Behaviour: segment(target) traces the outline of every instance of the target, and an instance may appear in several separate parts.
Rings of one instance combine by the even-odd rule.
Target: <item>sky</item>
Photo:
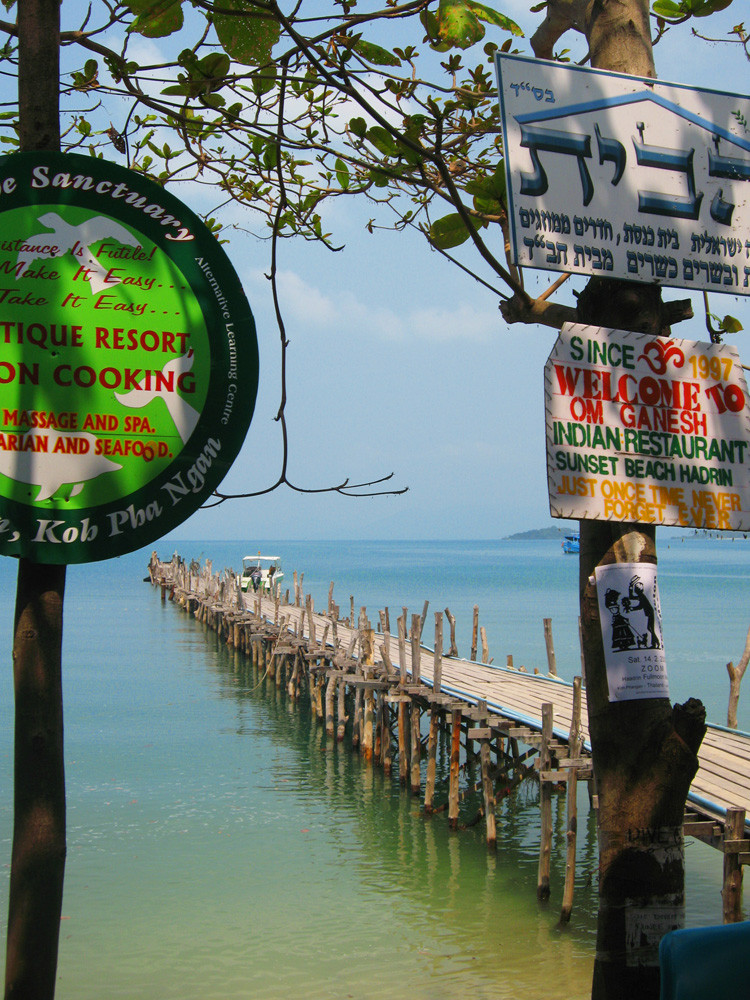
[[[324,488],[343,481],[364,482],[393,473],[388,485],[409,490],[403,495],[355,499],[330,493],[303,494],[283,486],[266,496],[235,500],[196,513],[170,534],[169,539],[490,539],[552,524],[547,500],[543,368],[555,340],[555,331],[537,326],[506,326],[498,310],[498,298],[437,254],[416,234],[366,230],[373,207],[338,201],[323,218],[345,250],[334,254],[312,243],[284,241],[279,259],[288,351],[288,389],[289,479],[304,489]],[[280,399],[280,344],[267,280],[269,244],[239,233],[225,246],[245,289],[255,318],[260,356],[260,384],[254,417],[243,448],[220,488],[227,493],[263,490],[277,480],[282,458],[280,427],[275,419]],[[750,66],[739,46],[693,40],[686,26],[672,30],[655,51],[658,76],[667,81],[748,93]],[[516,46],[531,55],[529,39],[544,13],[530,14],[527,4],[513,0],[499,6],[522,26],[527,34]],[[716,314],[733,313],[750,330],[745,301],[717,295],[711,305]],[[696,319],[679,325],[676,336],[707,340],[701,303],[696,302]],[[721,38],[741,16],[731,8],[711,21],[712,34]],[[583,37],[570,32],[557,47],[569,47],[575,59],[585,54]],[[529,275],[531,287],[542,288],[557,276]],[[583,287],[584,279],[571,279],[567,295]],[[665,298],[682,298],[686,293],[675,288]]]

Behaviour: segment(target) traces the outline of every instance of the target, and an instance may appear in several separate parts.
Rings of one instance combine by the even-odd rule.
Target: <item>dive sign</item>
[[[103,160],[68,154],[24,153],[0,158],[0,553],[47,563],[78,563],[116,556],[151,543],[188,517],[209,498],[238,453],[251,420],[258,384],[258,349],[252,313],[230,261],[207,227],[181,202],[143,176]]]

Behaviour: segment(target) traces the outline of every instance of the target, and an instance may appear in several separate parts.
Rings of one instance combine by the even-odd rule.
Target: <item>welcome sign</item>
[[[252,313],[230,261],[210,231],[184,204],[143,176],[100,159],[49,153],[24,153],[0,158],[0,553],[50,563],[84,562],[115,556],[148,544],[187,518],[210,496],[239,452],[252,416],[258,385],[258,349]]]
[[[545,367],[548,486],[552,516],[579,519],[600,519],[724,530],[750,530],[750,404],[744,373],[735,347],[684,340],[655,338],[642,334],[576,324],[565,324]]]

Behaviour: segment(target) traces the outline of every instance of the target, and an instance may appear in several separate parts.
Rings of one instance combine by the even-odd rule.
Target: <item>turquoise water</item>
[[[582,998],[588,994],[593,948],[596,856],[584,789],[581,794],[578,880],[572,924],[561,931],[558,916],[564,873],[564,800],[556,804],[551,903],[537,905],[538,803],[534,786],[523,786],[499,815],[497,855],[486,853],[481,826],[450,835],[444,815],[425,821],[415,800],[343,748],[329,745],[303,707],[292,708],[283,694],[252,676],[242,660],[143,582],[148,552],[69,570],[65,607],[64,667],[68,820],[68,849],[57,997],[63,1000],[253,998],[389,998],[404,995],[433,1000],[463,995],[521,1000]],[[239,566],[242,555],[260,548],[282,555],[289,587],[296,567],[321,608],[333,579],[335,599],[347,614],[350,595],[376,619],[379,607],[419,612],[428,598],[431,612],[449,606],[458,619],[460,652],[468,654],[473,606],[477,604],[495,662],[546,668],[541,618],[552,617],[559,671],[570,678],[578,669],[576,588],[577,562],[552,543],[324,543],[251,540],[246,543],[163,543],[159,554],[213,559],[214,567]],[[697,693],[724,722],[728,685],[725,662],[739,659],[750,619],[750,549],[739,543],[672,540],[660,552],[660,581],[670,682],[674,699]],[[6,636],[7,668],[0,690],[0,850],[4,855],[0,911],[5,918],[11,821],[12,685],[10,658],[14,563],[0,561],[0,634]],[[688,922],[711,923],[720,919],[720,855],[697,843],[688,847]]]

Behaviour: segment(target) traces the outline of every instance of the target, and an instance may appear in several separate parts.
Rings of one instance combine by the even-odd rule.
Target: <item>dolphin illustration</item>
[[[79,225],[72,225],[66,222],[56,212],[48,212],[39,216],[38,221],[47,228],[51,229],[53,233],[41,233],[25,238],[25,242],[32,244],[41,241],[48,243],[54,240],[58,250],[57,254],[39,252],[35,250],[19,251],[16,264],[23,264],[19,274],[35,260],[61,257],[77,245],[85,249],[86,253],[82,256],[75,255],[76,259],[89,271],[87,283],[95,293],[119,283],[122,279],[111,277],[106,281],[109,269],[95,258],[88,249],[92,245],[107,237],[124,244],[136,247],[141,244],[129,231],[119,224],[105,216],[96,216]]]
[[[148,390],[139,388],[123,393],[115,393],[116,398],[125,407],[138,409],[147,405],[155,399],[163,399],[184,445],[188,440],[200,418],[200,413],[182,398],[175,389],[167,389],[163,385],[160,389]],[[193,369],[194,353],[192,347],[184,356],[170,360],[163,366],[162,373],[165,377],[161,382],[176,385],[181,375]],[[173,373],[173,380],[166,377]]]
[[[96,437],[88,432],[62,433],[53,429],[40,430],[36,429],[19,437],[19,450],[0,450],[0,473],[11,479],[39,487],[36,503],[51,498],[62,484],[73,484],[67,499],[80,493],[86,482],[107,473],[119,470],[122,466],[100,455],[95,454]],[[75,445],[75,453],[53,450],[61,439],[75,439],[79,443]],[[31,450],[45,438],[47,439],[46,450]]]

